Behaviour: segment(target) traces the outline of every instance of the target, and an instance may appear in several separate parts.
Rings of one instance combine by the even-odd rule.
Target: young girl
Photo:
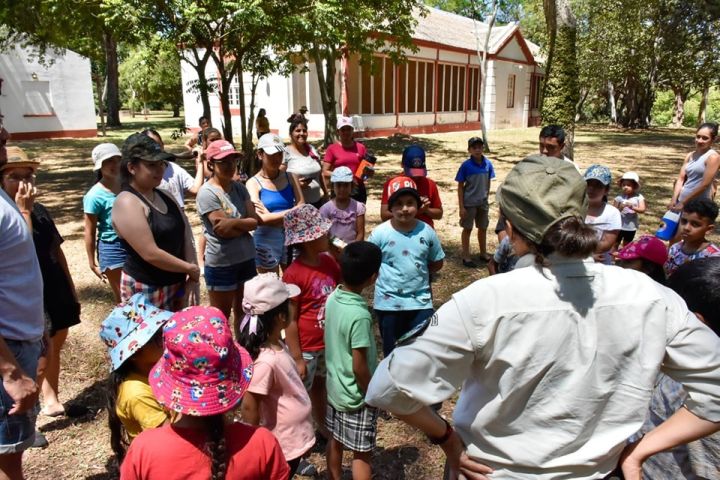
[[[639,225],[638,214],[644,213],[646,209],[646,205],[644,197],[639,193],[640,185],[640,180],[637,172],[626,172],[619,181],[619,185],[621,189],[621,194],[616,197],[614,201],[614,205],[621,213],[621,229],[615,245],[615,249],[629,244],[634,238]]]
[[[120,301],[120,283],[122,268],[126,257],[126,253],[111,223],[111,213],[115,199],[121,188],[120,171],[121,153],[117,146],[111,143],[104,143],[96,146],[92,151],[93,169],[96,174],[96,182],[83,198],[84,222],[84,241],[89,265],[92,272],[103,281],[107,280],[111,287],[116,305]],[[96,251],[99,266],[96,262]]]
[[[243,480],[288,478],[289,468],[278,442],[268,430],[240,423],[226,423],[224,414],[232,410],[240,403],[252,377],[252,361],[248,352],[233,341],[232,332],[222,312],[214,307],[191,307],[172,315],[163,332],[165,352],[149,374],[149,381],[153,392],[161,405],[173,413],[173,422],[160,428],[145,430],[134,440],[121,467],[121,479],[205,480],[238,479]]]
[[[612,264],[611,250],[616,243],[621,226],[621,216],[619,210],[607,202],[607,197],[611,180],[611,173],[608,167],[596,164],[589,167],[586,171],[584,176],[587,187],[588,209],[585,223],[593,227],[597,231],[598,244],[593,256],[596,262],[607,264]]]
[[[646,235],[641,237],[636,241],[631,242],[617,252],[615,255],[618,261],[619,266],[640,271],[644,273],[657,282],[664,285],[666,281],[664,269],[664,265],[668,257],[668,250],[664,243],[659,239],[653,236]]]
[[[331,237],[336,237],[347,243],[364,240],[365,220],[365,205],[355,200],[350,197],[353,181],[353,172],[347,167],[343,166],[335,169],[332,173],[330,178],[335,194],[334,198],[320,208],[320,214],[325,218],[331,221],[332,225],[329,232]]]
[[[212,171],[209,168],[205,151],[212,142],[223,139],[221,133],[217,128],[209,127],[201,132],[201,141],[198,148],[195,150],[198,154],[199,162],[199,166],[203,171],[203,176],[206,182],[212,175]],[[202,273],[204,269],[206,246],[206,238],[202,232],[197,236],[198,254],[198,263]]]
[[[281,338],[281,331],[289,325],[289,299],[298,295],[301,290],[295,285],[283,283],[273,272],[259,275],[246,283],[242,305],[245,313],[238,336],[240,342],[249,352],[254,361],[252,380],[242,402],[242,420],[252,425],[262,425],[269,429],[277,438],[290,467],[290,479],[294,475],[303,456],[316,443],[311,413],[311,402],[298,373],[293,359]]]
[[[123,460],[128,445],[142,430],[162,426],[170,418],[156,400],[148,382],[148,375],[152,367],[162,355],[162,333],[161,328],[171,317],[172,313],[155,307],[149,303],[142,293],[137,293],[125,304],[117,306],[103,322],[101,327],[100,336],[107,346],[112,368],[109,379],[108,404],[108,422],[111,434],[111,445],[119,463]]]

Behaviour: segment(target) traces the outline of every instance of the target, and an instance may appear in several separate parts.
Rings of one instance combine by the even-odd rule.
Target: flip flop
[[[46,411],[43,407],[43,409],[41,409],[40,414],[47,417],[55,418],[60,417],[66,415],[66,413],[65,409],[54,412],[50,412]]]

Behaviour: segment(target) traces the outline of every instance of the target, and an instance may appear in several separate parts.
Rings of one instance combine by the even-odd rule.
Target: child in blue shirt
[[[393,217],[374,229],[368,240],[380,247],[382,254],[382,262],[378,279],[375,286],[374,307],[379,324],[383,343],[383,352],[386,357],[393,349],[398,339],[428,318],[433,314],[429,275],[440,270],[445,256],[438,237],[433,228],[416,218],[420,199],[414,182],[410,177],[399,176],[388,182],[388,206]]]
[[[489,221],[489,207],[488,200],[491,180],[495,177],[494,169],[490,161],[483,154],[484,141],[479,137],[473,137],[468,140],[468,151],[471,157],[462,163],[457,173],[455,180],[458,184],[458,201],[460,217],[460,225],[463,229],[461,238],[463,266],[477,269],[477,265],[470,259],[470,237],[474,223],[478,230],[478,240],[481,258],[486,262],[490,260],[486,247],[486,233]]]

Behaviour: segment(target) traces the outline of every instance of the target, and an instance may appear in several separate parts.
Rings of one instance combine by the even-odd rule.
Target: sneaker
[[[471,260],[464,260],[463,258],[462,262],[463,266],[469,268],[478,268],[478,265],[474,262]]]
[[[313,477],[317,476],[318,472],[315,466],[304,458],[302,458],[299,463],[296,472],[297,475],[304,476],[309,476]]]
[[[46,448],[49,444],[48,440],[47,439],[44,435],[44,434],[39,431],[36,430],[35,433],[34,441],[32,447],[33,448]]]

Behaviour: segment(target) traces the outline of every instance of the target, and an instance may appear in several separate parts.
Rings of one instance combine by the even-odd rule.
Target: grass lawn
[[[119,144],[131,133],[150,126],[159,129],[169,151],[182,152],[185,138],[173,140],[169,134],[183,123],[164,113],[154,113],[147,120],[126,118],[123,129],[110,131],[106,138],[41,140],[14,143],[42,162],[37,178],[39,201],[49,208],[65,241],[63,246],[82,304],[82,323],[72,329],[63,353],[60,396],[62,401],[83,403],[98,413],[81,419],[38,419],[50,443],[47,449],[30,451],[24,456],[27,479],[104,479],[115,478],[104,407],[104,382],[108,369],[104,348],[98,337],[99,326],[112,307],[112,297],[108,286],[101,283],[88,268],[83,241],[82,197],[94,182],[90,152],[97,143],[109,141]],[[466,157],[466,141],[472,132],[373,139],[364,142],[378,157],[378,173],[368,186],[367,233],[378,223],[381,187],[385,179],[399,171],[401,150],[410,142],[418,142],[428,150],[428,175],[438,183],[444,204],[444,218],[435,224],[448,257],[434,288],[436,307],[448,300],[450,294],[487,275],[485,269],[471,270],[462,267],[459,257],[460,241],[455,174],[459,165]],[[641,216],[641,231],[650,232],[655,230],[669,200],[673,181],[687,152],[693,149],[692,131],[688,130],[655,130],[644,132],[627,132],[601,127],[587,127],[577,131],[575,157],[582,168],[594,163],[608,164],[616,178],[625,171],[634,170],[640,174],[643,194],[648,202],[648,212]],[[435,479],[442,477],[443,457],[439,448],[432,448],[420,434],[396,420],[380,420],[377,451],[373,463],[376,479]],[[528,154],[537,152],[538,128],[489,132],[492,151],[489,155],[498,173],[492,192],[515,164]],[[187,212],[196,233],[200,231],[193,200],[187,204]],[[497,218],[497,208],[491,195],[491,227]],[[312,462],[324,467],[324,455],[313,453]],[[496,237],[489,234],[489,252],[495,251]],[[446,401],[443,414],[451,414],[451,403]],[[181,162],[192,174],[195,167],[188,162]]]

